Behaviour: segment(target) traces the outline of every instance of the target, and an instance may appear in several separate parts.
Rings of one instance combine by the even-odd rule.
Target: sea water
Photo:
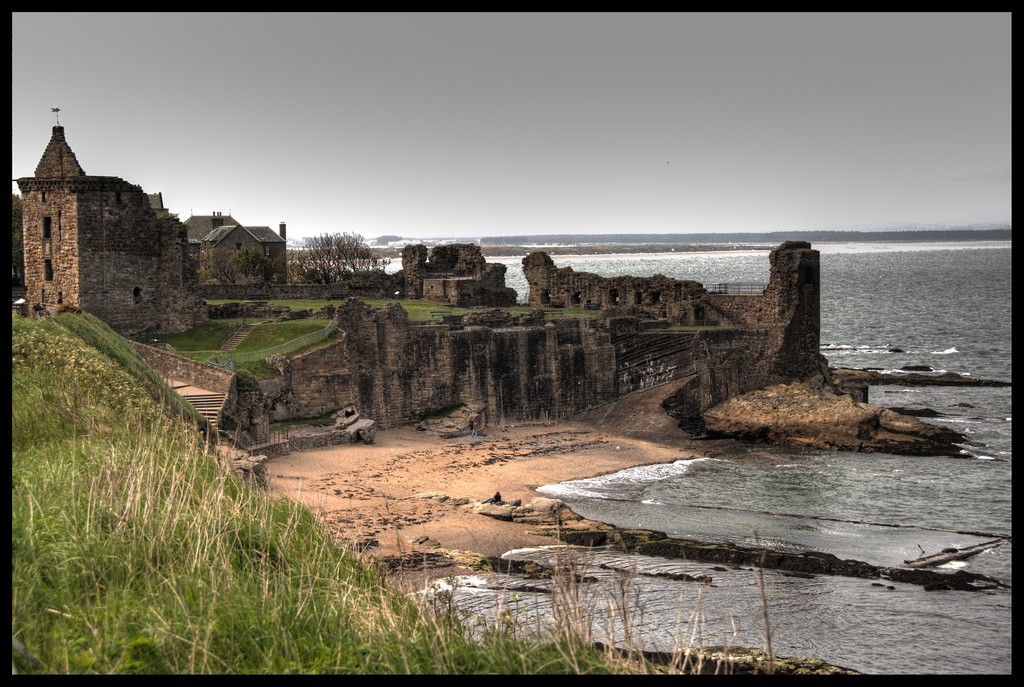
[[[892,407],[936,410],[940,415],[923,420],[955,429],[969,438],[956,456],[919,457],[820,451],[789,454],[781,466],[767,467],[700,459],[627,470],[616,474],[541,487],[539,492],[563,499],[580,516],[618,526],[658,530],[673,536],[792,550],[817,550],[885,566],[1011,533],[1012,421],[1010,387],[904,387],[880,385],[869,387],[870,401]],[[570,559],[598,581],[583,591],[595,637],[664,652],[685,644],[765,646],[768,627],[775,654],[814,657],[868,673],[1009,673],[1011,669],[1011,591],[925,591],[921,586],[829,576],[802,579],[771,571],[741,570],[604,551],[563,549],[509,552],[508,558],[541,560]],[[980,378],[1011,381],[1011,244],[894,244],[815,244],[821,252],[821,350],[833,367],[875,368],[888,373],[913,364]],[[759,253],[554,259],[556,265],[608,276],[657,274],[702,282],[768,282],[768,251]],[[541,627],[553,614],[551,593],[536,591],[537,583],[497,576],[479,576],[459,581],[454,598],[462,611],[492,621],[504,613],[514,613],[524,627]],[[1008,543],[952,565],[1012,584],[1012,544]],[[510,261],[505,282],[525,298],[528,289],[517,261]],[[678,579],[683,574],[711,577],[712,586]]]

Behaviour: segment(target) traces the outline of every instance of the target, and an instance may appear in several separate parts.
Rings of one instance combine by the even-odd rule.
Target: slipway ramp
[[[689,375],[685,378],[674,380],[649,389],[633,392],[601,406],[569,416],[568,421],[600,432],[681,448],[694,448],[695,440],[678,427],[678,421],[669,416],[661,405],[664,400],[674,394],[693,377]]]

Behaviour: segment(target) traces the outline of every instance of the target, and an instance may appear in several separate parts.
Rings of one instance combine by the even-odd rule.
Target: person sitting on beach
[[[492,503],[495,505],[501,505],[502,501],[500,492],[496,492],[494,496],[484,501],[483,500],[483,504],[488,504]]]

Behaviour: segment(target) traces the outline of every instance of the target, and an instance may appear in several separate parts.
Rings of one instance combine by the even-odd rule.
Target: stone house
[[[64,126],[53,126],[52,135],[33,176],[17,179],[22,195],[27,300],[55,308],[63,303],[74,305],[106,322],[111,328],[125,336],[186,330],[206,318],[201,299],[197,296],[196,262],[189,257],[187,227],[170,216],[158,217],[150,197],[140,187],[117,177],[87,175],[66,140]]]
[[[215,212],[211,215],[191,216],[184,222],[188,228],[190,240],[199,242],[201,253],[217,248],[224,248],[232,252],[245,248],[255,249],[259,253],[274,260],[286,254],[286,223],[280,223],[279,232],[275,233],[269,226],[245,226],[229,215],[225,216],[220,212]]]

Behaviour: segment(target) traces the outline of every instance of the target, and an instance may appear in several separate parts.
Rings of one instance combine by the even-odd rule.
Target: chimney
[[[282,239],[286,239],[286,225],[283,221],[279,225],[279,235]]]

